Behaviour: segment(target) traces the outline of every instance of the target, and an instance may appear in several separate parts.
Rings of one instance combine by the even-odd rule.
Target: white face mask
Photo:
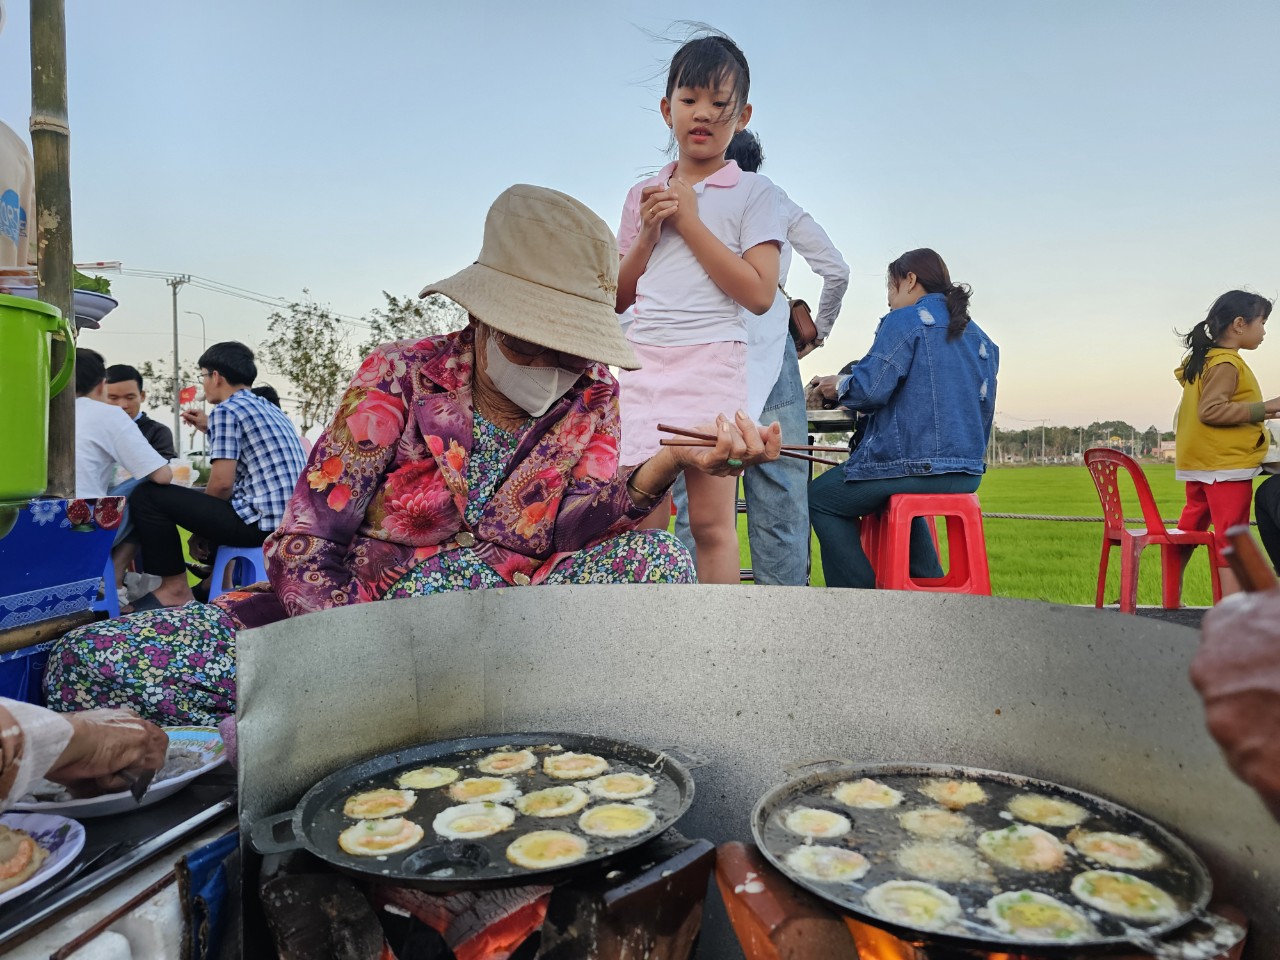
[[[581,371],[572,371],[557,367],[543,367],[523,366],[510,361],[501,350],[491,333],[486,339],[485,351],[486,361],[486,373],[496,388],[512,401],[532,416],[542,416],[552,404],[566,394],[582,375]]]

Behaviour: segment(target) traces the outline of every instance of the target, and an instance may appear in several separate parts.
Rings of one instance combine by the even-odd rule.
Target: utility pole
[[[64,0],[31,0],[30,42],[31,48],[31,135],[35,165],[36,207],[30,227],[37,236],[39,298],[57,308],[74,329],[69,137]],[[50,401],[48,429],[48,496],[67,499],[75,495],[75,392],[73,384]],[[75,350],[75,343],[53,336],[50,369],[59,369],[67,352]]]
[[[165,282],[172,288],[173,317],[172,322],[173,346],[173,374],[172,391],[173,413],[173,434],[175,439],[181,436],[180,399],[181,384],[179,359],[178,302],[178,293],[181,286],[191,280],[189,274],[171,278]]]

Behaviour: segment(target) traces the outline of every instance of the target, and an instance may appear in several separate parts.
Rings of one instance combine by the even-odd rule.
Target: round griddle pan
[[[407,747],[346,766],[313,785],[293,810],[262,818],[251,827],[253,846],[262,854],[305,850],[342,871],[363,878],[439,892],[464,889],[556,882],[602,863],[661,834],[686,812],[694,797],[694,784],[687,767],[668,753],[604,737],[565,733],[532,732],[474,736]],[[425,765],[457,768],[461,778],[487,776],[476,769],[476,762],[494,751],[531,749],[540,761],[532,770],[507,776],[517,781],[522,793],[573,782],[585,789],[585,781],[553,780],[541,770],[542,757],[559,752],[593,753],[608,760],[611,772],[649,773],[657,783],[656,791],[641,800],[657,815],[653,826],[642,835],[608,840],[585,835],[577,828],[578,814],[553,819],[518,815],[513,827],[489,837],[473,840],[445,840],[432,830],[432,820],[442,809],[457,805],[444,788],[416,791],[417,801],[404,817],[421,825],[426,835],[418,847],[383,857],[350,856],[338,846],[338,833],[358,822],[342,814],[344,801],[353,794],[381,787],[394,787],[397,775]],[[588,856],[570,865],[546,870],[532,870],[516,866],[505,858],[506,847],[520,834],[547,829],[565,830],[588,839]]]
[[[1184,843],[1159,824],[1109,800],[1057,784],[1013,774],[951,765],[912,763],[855,764],[847,761],[822,761],[817,767],[769,790],[757,803],[752,814],[752,835],[766,858],[789,879],[857,918],[911,940],[926,940],[974,950],[1009,950],[1012,946],[1057,956],[1145,944],[1203,917],[1211,892],[1211,879],[1203,863]],[[1070,849],[1066,868],[1050,873],[1026,872],[991,863],[996,882],[938,882],[911,875],[896,862],[895,853],[904,844],[921,840],[901,827],[896,816],[909,810],[939,805],[919,792],[919,787],[936,778],[978,782],[987,794],[987,801],[958,811],[975,822],[975,836],[959,841],[976,852],[976,833],[1022,823],[1004,810],[1008,801],[1018,794],[1033,793],[1070,801],[1090,811],[1080,830],[1107,831],[1141,837],[1165,853],[1166,863],[1155,869],[1139,870],[1101,865]],[[799,805],[838,812],[851,820],[854,828],[842,838],[813,842],[853,848],[872,863],[867,875],[854,883],[829,883],[803,877],[784,864],[785,853],[805,840],[782,827],[784,815]],[[1002,932],[976,913],[995,893],[1025,889],[1048,894],[1088,915],[1099,933],[1095,938],[1070,942],[1018,939]],[[1181,909],[1177,917],[1158,923],[1123,920],[1080,903],[1070,892],[1071,878],[1088,869],[1120,870],[1150,881],[1169,893]],[[889,880],[926,880],[956,896],[963,908],[961,920],[942,931],[914,928],[885,920],[862,903],[865,891]],[[886,809],[853,809],[838,802],[830,795],[838,782],[873,779],[904,793],[901,805]],[[1070,829],[1036,824],[1065,842]]]

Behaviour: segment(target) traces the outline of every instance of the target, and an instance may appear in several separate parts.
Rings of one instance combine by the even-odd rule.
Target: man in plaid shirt
[[[161,586],[133,603],[133,611],[186,604],[196,598],[188,584],[178,526],[214,544],[243,547],[260,546],[281,521],[293,489],[306,463],[295,427],[278,407],[250,391],[257,372],[252,350],[238,342],[222,342],[209,347],[198,360],[206,398],[214,407],[213,412],[183,411],[183,421],[207,434],[211,472],[204,493],[174,485],[141,484],[128,499],[145,572],[161,576]]]

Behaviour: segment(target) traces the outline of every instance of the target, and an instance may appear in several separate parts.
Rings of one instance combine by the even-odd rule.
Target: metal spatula
[[[130,792],[136,802],[140,802],[155,777],[156,770],[148,770],[136,775],[127,771],[120,771],[119,776],[128,783]]]

